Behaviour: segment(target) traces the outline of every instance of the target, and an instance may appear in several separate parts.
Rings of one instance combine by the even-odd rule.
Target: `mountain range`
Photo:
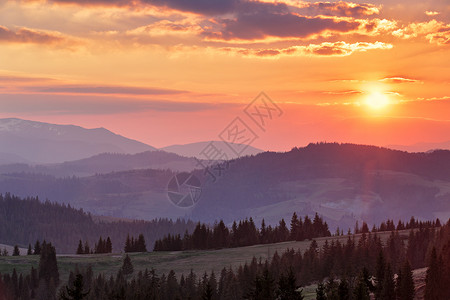
[[[2,119],[0,123],[0,152],[9,154],[10,159],[24,158],[22,163],[0,165],[0,193],[10,192],[22,197],[34,196],[84,209],[95,215],[148,220],[161,217],[176,218],[189,218],[197,221],[212,222],[222,219],[229,223],[237,219],[252,217],[259,223],[264,218],[267,224],[272,224],[282,218],[289,219],[294,210],[302,215],[319,212],[332,227],[352,227],[357,219],[378,224],[387,218],[406,219],[413,215],[425,219],[439,218],[446,219],[450,217],[450,151],[437,150],[426,153],[411,153],[372,146],[330,143],[311,144],[303,148],[295,148],[287,152],[261,152],[255,148],[248,149],[252,155],[233,159],[227,163],[202,169],[194,158],[209,142],[189,144],[183,150],[182,146],[166,147],[165,151],[174,151],[189,157],[157,150],[153,147],[116,135],[104,129],[84,129],[80,127],[56,125],[13,119]],[[188,172],[198,178],[201,186],[197,191],[200,195],[199,201],[190,208],[181,208],[173,204],[168,196],[169,183],[180,172]],[[56,163],[32,164],[28,161],[52,161],[47,156],[58,160],[91,154],[90,157]],[[193,193],[192,187],[180,186],[180,193]],[[69,149],[77,142],[82,150]],[[227,145],[214,141],[215,146],[223,148]],[[95,153],[106,149],[101,147],[106,147],[110,153]],[[23,144],[11,143],[20,139]],[[69,153],[60,153],[65,148]]]
[[[86,158],[98,154],[107,152],[112,153],[126,153],[133,154],[147,151],[156,150],[156,148],[134,140],[115,134],[108,130],[103,128],[87,129],[77,126],[71,125],[59,125],[25,120],[14,118],[0,119],[0,162],[4,164],[7,163],[22,163],[26,162],[37,163],[57,163]]]
[[[201,142],[179,145],[173,145],[161,148],[161,150],[168,152],[175,153],[181,156],[191,157],[195,157],[201,159],[205,159],[205,155],[202,155],[203,151],[211,144],[220,152],[220,155],[225,154],[227,159],[234,159],[239,157],[232,149],[240,144],[226,143],[222,141],[204,141],[206,142]],[[248,145],[242,155],[255,155],[264,152],[263,150]]]

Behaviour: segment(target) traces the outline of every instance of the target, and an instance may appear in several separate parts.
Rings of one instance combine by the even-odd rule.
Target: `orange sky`
[[[278,1],[216,0],[73,0],[29,1],[2,1],[0,5],[0,117],[12,117],[88,127],[105,127],[115,132],[147,143],[156,147],[214,139],[237,116],[241,117],[259,136],[253,145],[264,149],[283,150],[317,141],[333,141],[385,145],[448,141],[450,129],[450,5],[448,1],[436,0],[326,2],[283,0]],[[265,132],[257,127],[242,110],[263,90],[279,105],[284,114],[269,121]]]

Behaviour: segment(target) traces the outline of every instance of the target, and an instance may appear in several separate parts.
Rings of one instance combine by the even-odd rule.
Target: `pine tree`
[[[354,299],[363,300],[370,300],[369,290],[363,277],[362,274],[361,274],[358,279],[357,283],[353,291],[353,293]]]
[[[41,245],[39,241],[40,240],[37,240],[34,246],[34,250],[33,254],[36,255],[40,255],[41,251]]]
[[[18,245],[15,245],[14,248],[12,255],[13,256],[20,256],[20,251]]]
[[[340,282],[338,288],[338,292],[339,300],[349,300],[350,298],[350,293],[349,289],[348,282],[344,277]]]
[[[439,300],[444,299],[441,297],[443,293],[442,290],[443,287],[442,284],[443,283],[442,276],[443,278],[442,271],[442,260],[438,258],[436,248],[433,247],[430,258],[430,262],[426,274],[426,279],[425,296],[424,300]]]
[[[131,252],[132,250],[132,246],[130,238],[130,236],[128,233],[126,240],[126,242],[124,248],[124,252],[127,253]]]
[[[375,291],[375,299],[380,300],[378,299],[383,299],[381,298],[381,294],[383,287],[383,281],[385,277],[385,269],[386,265],[383,253],[381,250],[377,258],[376,269],[376,273],[375,284],[376,282]]]
[[[39,280],[44,279],[50,288],[50,281],[53,280],[53,283],[56,287],[59,283],[59,273],[57,263],[56,255],[56,251],[52,244],[48,242],[48,244],[44,241],[42,245],[39,264],[39,270],[38,272],[39,276]]]
[[[210,283],[208,281],[204,287],[202,296],[202,300],[212,300],[213,298],[213,290]]]
[[[85,241],[84,252],[84,254],[90,254],[91,252],[88,242],[89,241]]]
[[[27,252],[27,255],[32,255],[33,254],[31,244],[29,244]]]
[[[302,290],[298,291],[298,287],[296,283],[296,278],[291,268],[290,268],[287,274],[287,275],[282,274],[279,279],[278,284],[278,289],[277,291],[278,299],[283,300],[303,300],[302,291]]]
[[[82,242],[83,241],[79,240],[78,249],[77,247],[76,254],[77,254],[79,255],[84,254],[84,250],[83,247]]]
[[[130,275],[134,272],[134,268],[130,258],[127,253],[124,259],[123,264],[121,268],[122,271],[124,275]]]
[[[140,234],[136,243],[136,252],[147,252],[147,250],[144,236],[142,235],[144,234]]]
[[[106,242],[106,253],[112,253],[112,243],[110,238],[108,235]]]
[[[88,295],[90,291],[84,292],[83,280],[83,276],[81,274],[77,274],[75,280],[73,284],[73,288],[69,288],[67,285],[60,298],[63,300],[80,300],[85,299]]]
[[[326,300],[325,287],[323,283],[321,282],[320,282],[316,290],[316,300]]]
[[[400,300],[412,300],[414,299],[415,289],[412,273],[411,266],[408,260],[405,260],[404,264],[399,272],[397,280],[397,299]]]
[[[252,300],[274,299],[275,295],[274,280],[273,280],[267,267],[264,270],[262,275],[257,275],[253,283],[253,286],[248,294],[248,298]]]
[[[395,284],[394,277],[390,263],[388,263],[385,270],[385,276],[383,280],[383,284],[381,292],[381,299],[386,300],[395,300]]]

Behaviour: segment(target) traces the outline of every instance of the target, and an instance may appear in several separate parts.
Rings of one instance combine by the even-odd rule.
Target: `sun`
[[[378,92],[371,92],[367,97],[365,102],[367,106],[368,106],[372,109],[377,110],[379,110],[389,105],[390,103],[389,99],[385,94]]]

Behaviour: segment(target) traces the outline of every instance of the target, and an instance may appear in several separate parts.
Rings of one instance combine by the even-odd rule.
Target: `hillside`
[[[267,224],[275,224],[282,218],[289,219],[294,210],[301,215],[320,213],[331,227],[353,228],[355,221],[361,218],[370,224],[381,222],[386,219],[408,219],[413,215],[420,219],[448,219],[450,215],[450,151],[435,151],[431,153],[410,153],[377,147],[347,144],[312,144],[303,148],[295,148],[285,153],[268,152],[233,160],[216,182],[212,182],[204,170],[198,170],[193,173],[203,181],[201,197],[197,205],[188,209],[176,207],[167,199],[167,186],[174,173],[170,171],[156,170],[135,170],[102,174],[80,178],[57,178],[52,176],[22,173],[0,174],[0,192],[10,192],[20,196],[37,195],[41,198],[62,203],[67,203],[98,215],[143,219],[187,217],[196,220],[211,222],[222,219],[227,223],[253,215],[258,226],[264,217]]]
[[[186,230],[191,231],[195,226],[194,222],[181,220],[174,221],[161,218],[149,221],[124,220],[100,221],[94,221],[93,217],[82,210],[77,210],[68,206],[48,202],[42,203],[36,198],[21,199],[8,194],[0,195],[0,243],[10,245],[18,245],[23,248],[27,248],[29,244],[33,245],[38,240],[46,240],[52,242],[58,253],[75,253],[79,240],[87,241],[92,248],[100,237],[110,237],[112,241],[113,251],[119,252],[123,250],[127,235],[137,236],[142,233],[146,239],[147,247],[152,248],[155,240],[161,238],[166,234],[183,234]]]
[[[291,242],[227,249],[204,251],[166,252],[142,253],[130,254],[136,273],[153,267],[158,275],[168,274],[170,270],[174,270],[177,276],[186,275],[192,271],[199,275],[213,271],[218,275],[224,267],[230,267],[236,270],[239,266],[250,262],[253,257],[260,258],[264,260],[269,256],[271,258],[275,252],[282,253],[287,249],[299,250],[303,253],[310,247],[311,241],[304,241],[300,242]],[[94,274],[103,273],[108,279],[110,275],[116,275],[122,263],[123,258],[122,254],[103,254],[101,255],[58,255],[58,263],[62,282],[66,282],[70,271],[74,270],[76,266],[80,269],[84,269],[91,265]],[[11,273],[14,267],[19,272],[28,272],[31,266],[37,267],[39,259],[35,256],[23,256],[19,257],[0,257],[0,273]],[[323,247],[325,240],[331,241],[339,241],[344,245],[349,236],[316,238],[319,248]],[[416,287],[422,288],[424,283],[423,269],[415,270]],[[307,299],[315,299],[315,285],[304,288]],[[388,239],[390,232],[377,233],[384,244]],[[400,231],[400,235],[407,238],[409,231]],[[356,244],[362,235],[354,235]]]
[[[65,177],[76,176],[81,177],[114,172],[125,171],[136,169],[170,169],[174,171],[190,171],[196,168],[198,162],[192,158],[183,157],[173,153],[169,153],[162,151],[148,151],[140,153],[132,154],[110,153],[103,153],[84,159],[54,164],[43,164],[39,165],[21,164],[10,164],[0,165],[0,174],[17,173],[29,173],[49,175],[57,177]]]
[[[70,125],[59,125],[25,120],[13,118],[7,119],[0,119],[0,142],[2,155],[0,157],[3,163],[20,163],[26,161],[36,163],[57,163],[74,160],[81,159],[105,152],[118,153],[128,153],[132,154],[156,149],[150,146],[134,140],[129,139],[111,132],[104,128],[86,129],[78,126]]]
[[[234,153],[226,143],[222,141],[204,141],[206,142],[201,142],[179,145],[172,145],[165,147],[161,148],[161,150],[172,153],[187,157],[196,157],[200,159],[206,159],[201,153],[211,143],[221,151],[221,153],[224,153],[228,159],[234,159],[238,157],[236,153]],[[265,151],[251,146],[247,146],[245,150],[241,156],[254,155]],[[242,145],[238,144],[228,143],[236,149],[241,149]]]

